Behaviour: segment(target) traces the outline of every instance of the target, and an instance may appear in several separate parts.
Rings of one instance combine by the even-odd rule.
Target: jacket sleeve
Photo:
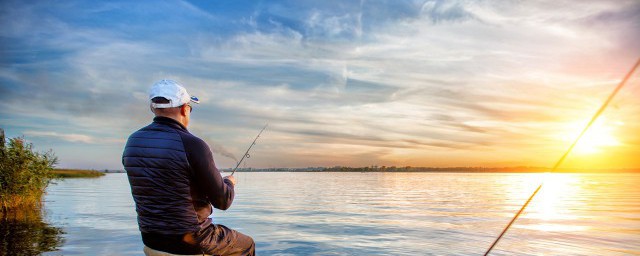
[[[212,152],[206,142],[194,136],[184,136],[183,141],[189,163],[193,172],[193,181],[197,187],[197,190],[206,195],[209,202],[217,209],[226,210],[231,206],[234,198],[234,188],[230,181],[222,178],[221,174],[215,165]]]

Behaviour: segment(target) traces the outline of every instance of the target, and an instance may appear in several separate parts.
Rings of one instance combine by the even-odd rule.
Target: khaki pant
[[[182,240],[188,244],[198,246],[203,253],[193,255],[218,255],[241,256],[255,256],[255,244],[252,238],[237,231],[229,228],[223,225],[212,224],[196,234],[185,236]],[[173,254],[158,250],[145,246],[144,249],[145,256],[186,256],[179,254]]]
[[[173,254],[164,252],[152,249],[146,246],[145,245],[143,250],[145,255],[146,256],[199,256],[203,255],[210,256],[212,255],[204,254],[191,255]]]
[[[255,255],[255,244],[252,238],[235,230],[229,228],[223,225],[213,224],[201,231],[198,235],[198,239],[201,245],[208,245],[203,251],[214,255],[253,256]]]

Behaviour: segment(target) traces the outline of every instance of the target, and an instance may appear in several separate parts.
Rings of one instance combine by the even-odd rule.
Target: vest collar
[[[182,124],[175,120],[171,118],[167,117],[159,116],[155,116],[152,122],[159,123],[171,126],[175,128],[181,129],[185,131],[188,131]]]

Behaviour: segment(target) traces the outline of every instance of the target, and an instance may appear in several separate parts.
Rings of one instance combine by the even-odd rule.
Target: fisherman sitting
[[[233,201],[235,181],[233,176],[222,177],[215,165],[211,150],[205,142],[187,131],[193,103],[199,103],[198,99],[189,95],[184,87],[172,80],[162,80],[152,85],[149,96],[151,111],[156,115],[151,124],[135,132],[129,137],[122,156],[122,161],[127,173],[138,217],[138,223],[142,238],[146,255],[196,254],[229,255],[255,255],[255,244],[252,238],[237,231],[220,224],[214,224],[211,219],[212,207],[223,210],[229,209]]]

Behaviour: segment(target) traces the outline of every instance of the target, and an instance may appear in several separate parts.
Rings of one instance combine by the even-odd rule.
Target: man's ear
[[[180,112],[182,116],[187,116],[188,113],[186,113],[190,110],[187,110],[187,104],[183,104],[180,108]]]

